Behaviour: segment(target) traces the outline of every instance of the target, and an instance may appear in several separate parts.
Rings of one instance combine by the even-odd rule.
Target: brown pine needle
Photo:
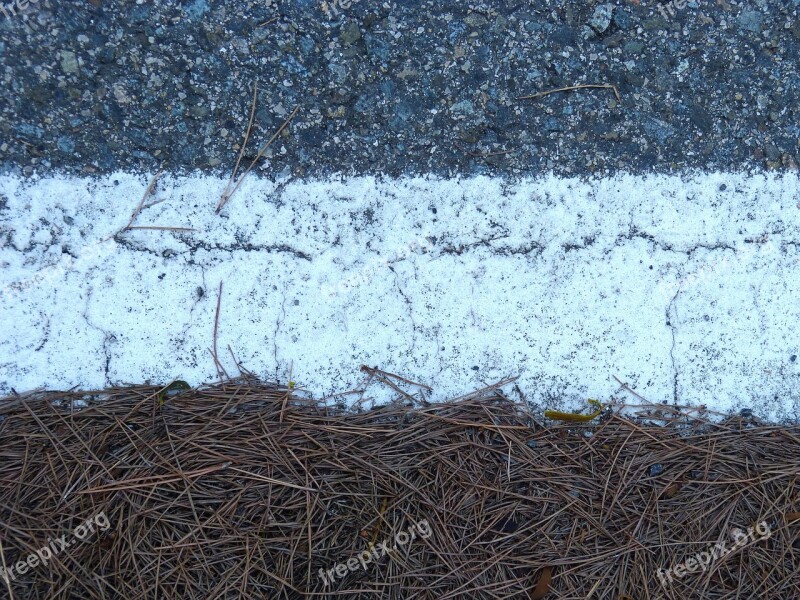
[[[620,378],[615,375],[611,375],[619,384],[621,389],[627,391],[639,399],[645,402],[649,401],[634,391],[627,383],[622,381]]]
[[[133,480],[127,480],[123,482],[119,482],[84,490],[77,491],[76,494],[90,494],[121,490],[128,490],[146,487],[151,487],[198,477],[219,471],[230,467],[230,461],[222,464],[187,473],[181,473],[177,475],[171,475],[155,476]]]
[[[289,124],[299,110],[299,104],[264,145],[241,176],[238,179],[232,190],[228,191],[230,183],[221,197],[216,209],[217,215],[221,211],[238,189],[247,175],[264,154],[274,141]],[[239,165],[238,161],[230,181],[233,181]],[[246,136],[249,139],[249,127]]]
[[[229,191],[234,181],[239,168],[251,134],[252,126],[254,119],[258,91],[257,82],[254,84],[252,104],[247,127],[237,160],[230,178],[215,210],[218,213],[227,202],[232,192]]]
[[[154,402],[170,385],[148,384],[95,390],[35,391],[0,399],[0,565],[14,572],[0,587],[3,597],[73,600],[176,598],[399,598],[463,600],[478,598],[707,599],[800,598],[798,476],[800,428],[796,423],[769,425],[736,415],[711,419],[683,414],[657,425],[629,410],[664,416],[663,405],[619,405],[620,413],[605,413],[592,423],[536,424],[528,404],[513,402],[495,386],[453,400],[420,407],[397,401],[370,408],[333,406],[306,396],[294,386],[287,402],[285,380],[264,381],[243,370],[243,376],[179,392],[153,414]],[[34,552],[59,539],[68,545],[21,574],[15,566],[35,560]],[[372,386],[408,383],[389,372],[371,369]],[[107,527],[98,522],[83,540],[77,540],[78,527],[103,512]]]
[[[166,199],[155,200],[147,204],[145,204],[148,197],[153,193],[157,181],[163,172],[161,167],[151,179],[139,203],[132,213],[128,224],[121,229],[115,234],[110,236],[103,241],[105,241],[126,231],[137,230],[151,230],[181,232],[191,232],[196,230],[192,228],[159,226],[134,226],[133,224],[143,210],[164,202]]]
[[[5,557],[5,553],[2,544],[2,540],[0,540],[0,558],[2,558],[2,562],[3,574],[7,573],[7,567]],[[9,599],[13,600],[14,596],[13,591],[10,584],[10,578],[2,577],[6,583],[9,594]]]
[[[155,230],[164,231],[187,232],[192,232],[197,230],[193,228],[179,227],[155,226],[129,226],[126,230]]]
[[[164,169],[159,169],[149,183],[139,203],[131,215],[129,222],[126,227],[123,228],[123,231],[129,229],[142,210],[147,199],[153,192],[157,180],[162,173]]]
[[[220,281],[215,315],[213,335],[213,348],[211,352],[220,381],[223,381],[223,374],[227,379],[229,376],[223,366],[219,359],[217,347],[218,333],[219,320],[221,305],[221,301],[223,286],[223,282]]]
[[[622,103],[620,94],[616,86],[612,84],[579,84],[581,85],[568,86],[536,93],[531,95],[521,96],[516,99],[519,100],[523,100],[540,98],[555,93],[583,89],[612,89],[618,102]]]

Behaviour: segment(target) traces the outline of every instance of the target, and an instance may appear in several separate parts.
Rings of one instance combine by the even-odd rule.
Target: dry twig
[[[224,282],[220,281],[215,315],[213,335],[213,345],[210,351],[213,358],[219,379],[222,381],[223,377],[230,378],[223,366],[219,358],[217,346],[219,321],[223,283]]]
[[[157,180],[163,172],[163,169],[159,169],[150,181],[139,203],[132,213],[127,225],[121,229],[115,234],[105,239],[107,240],[126,231],[135,230],[157,230],[162,231],[185,232],[196,231],[192,228],[161,226],[134,226],[133,224],[141,212],[145,209],[157,205],[165,200],[157,200],[145,205],[146,200],[154,191]]]
[[[583,89],[612,89],[618,103],[622,103],[620,94],[616,86],[612,84],[579,84],[581,85],[568,86],[536,93],[531,95],[521,96],[516,99],[519,100],[523,100],[540,98],[555,93]]]
[[[254,85],[254,89],[250,115],[247,128],[244,135],[244,139],[232,174],[217,204],[215,211],[218,215],[224,207],[235,193],[247,175],[261,158],[274,141],[289,124],[299,110],[297,105],[287,118],[266,143],[262,147],[245,171],[236,180],[236,178],[246,147],[249,141],[252,129],[257,101],[257,85]]]

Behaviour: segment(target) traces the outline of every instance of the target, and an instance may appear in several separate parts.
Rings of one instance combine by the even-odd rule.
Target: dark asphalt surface
[[[0,171],[26,174],[56,170],[85,174],[119,170],[230,171],[245,129],[255,81],[260,88],[255,130],[247,154],[252,157],[296,105],[300,108],[290,127],[280,136],[258,169],[265,175],[321,176],[333,172],[399,175],[412,173],[533,175],[545,172],[580,175],[698,168],[705,170],[796,170],[800,157],[800,4],[799,0],[717,1],[690,2],[681,8],[651,0],[592,3],[507,0],[499,2],[323,0],[237,2],[209,0],[150,2],[98,0],[71,2],[40,0],[22,9],[6,0],[0,20],[0,58],[4,86],[0,115]],[[608,82],[618,87],[621,104],[610,89],[588,89],[521,101],[519,96],[565,86]]]

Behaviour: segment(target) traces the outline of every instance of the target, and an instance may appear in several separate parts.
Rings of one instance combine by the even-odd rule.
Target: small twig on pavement
[[[581,85],[568,86],[536,93],[531,95],[521,96],[516,99],[520,100],[535,99],[555,93],[583,89],[595,88],[596,89],[612,89],[618,102],[622,103],[620,94],[616,86],[612,84],[579,84]]]
[[[628,392],[645,402],[649,402],[648,400],[634,391],[627,383],[623,381],[615,375],[612,375],[616,381],[620,384],[620,388]]]
[[[159,169],[149,183],[139,203],[133,212],[128,223],[121,231],[124,231],[130,229],[135,220],[143,209],[146,200],[153,192],[157,180],[163,171],[163,169]]]
[[[224,373],[225,378],[231,379],[219,360],[217,348],[218,330],[221,302],[221,298],[223,286],[223,282],[220,281],[214,324],[213,341],[213,349],[210,351],[214,360],[218,376],[222,381]]]
[[[197,230],[193,228],[179,227],[155,226],[130,226],[125,229],[128,230],[157,230],[164,231],[187,232],[192,232]]]
[[[237,174],[251,133],[257,99],[257,86],[254,86],[254,92],[250,117],[247,129],[244,136],[244,140],[231,177],[217,204],[215,211],[218,215],[238,189],[247,175],[261,158],[274,141],[289,124],[299,110],[299,105],[295,107],[291,113],[283,123],[261,149],[244,172],[236,179]]]
[[[159,169],[150,181],[139,203],[131,214],[128,224],[121,229],[115,234],[110,236],[102,241],[106,241],[109,239],[127,231],[136,230],[151,230],[181,232],[197,231],[192,228],[180,227],[158,226],[134,226],[133,224],[143,210],[164,202],[165,199],[158,200],[145,204],[146,201],[153,192],[158,179],[163,172],[163,169]]]

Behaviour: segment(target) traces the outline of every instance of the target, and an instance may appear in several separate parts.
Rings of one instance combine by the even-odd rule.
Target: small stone
[[[624,30],[631,28],[633,22],[631,16],[628,12],[621,10],[615,11],[612,19],[614,24],[621,29]]]
[[[598,33],[603,33],[608,29],[611,23],[613,15],[613,4],[601,4],[595,8],[594,12],[588,24]]]
[[[800,18],[796,19],[795,19],[793,23],[789,28],[795,38],[796,39],[800,40]]]
[[[623,31],[619,31],[603,39],[603,45],[610,48],[615,48],[619,46],[622,42],[624,35]]]
[[[245,39],[239,38],[235,38],[231,43],[232,47],[240,54],[245,55],[250,55],[250,50],[248,44]]]
[[[112,91],[117,102],[122,105],[129,104],[131,100],[127,93],[126,89],[124,87],[121,83],[115,83],[112,89]]]
[[[27,124],[23,123],[15,126],[16,131],[17,131],[22,135],[29,138],[33,137],[38,138],[42,138],[44,134],[44,129],[40,127],[35,125]]]
[[[210,8],[206,0],[196,0],[184,8],[184,9],[191,20],[196,21],[202,18],[209,9]]]
[[[489,22],[484,16],[478,13],[470,13],[463,21],[468,25],[477,28],[485,25]]]
[[[662,16],[657,16],[646,20],[642,22],[642,28],[646,31],[653,31],[662,29],[666,29],[668,27],[668,23]]]
[[[350,21],[344,26],[340,35],[340,38],[344,46],[350,46],[362,38],[361,33],[356,21]]]
[[[667,140],[668,139],[676,135],[676,131],[673,126],[657,118],[651,117],[643,122],[642,126],[645,132],[656,139],[660,145],[665,145]]]
[[[741,13],[737,21],[740,27],[753,33],[761,33],[763,21],[763,16],[759,11],[749,10]]]
[[[557,118],[553,117],[546,117],[544,124],[545,130],[553,132],[558,131],[563,131],[564,127],[562,123]]]
[[[368,54],[377,58],[383,61],[388,61],[390,56],[391,48],[387,42],[374,35],[368,33],[364,36],[367,52]]]
[[[346,113],[346,109],[344,105],[340,105],[335,108],[329,107],[327,110],[327,116],[330,118],[343,118]]]
[[[504,17],[502,15],[498,15],[495,20],[494,26],[492,27],[493,31],[498,32],[503,32],[507,28],[508,20]]]
[[[781,158],[783,166],[789,170],[796,171],[800,170],[800,166],[798,166],[798,162],[792,155],[788,153],[784,153]]]
[[[359,113],[366,114],[373,110],[376,104],[376,99],[374,95],[370,94],[362,94],[355,103],[353,107],[355,111]]]
[[[57,141],[57,146],[59,150],[66,153],[70,153],[74,152],[75,148],[75,141],[71,137],[67,136],[60,136]]]
[[[638,40],[630,40],[624,44],[623,49],[624,54],[638,54],[642,51],[644,47],[644,43]]]
[[[774,144],[770,143],[766,147],[766,153],[768,160],[773,161],[778,161],[780,158],[780,151]]]
[[[60,53],[60,64],[62,71],[67,74],[74,74],[78,73],[78,66],[79,68],[77,57],[75,53],[71,51],[62,50]]]
[[[452,113],[457,114],[461,114],[467,116],[474,115],[475,111],[473,103],[466,99],[453,104],[450,109]]]
[[[210,112],[208,107],[200,105],[194,106],[189,109],[189,114],[196,118],[201,119],[207,116]]]
[[[790,362],[795,363],[797,359],[797,355],[791,355],[790,358]]]

